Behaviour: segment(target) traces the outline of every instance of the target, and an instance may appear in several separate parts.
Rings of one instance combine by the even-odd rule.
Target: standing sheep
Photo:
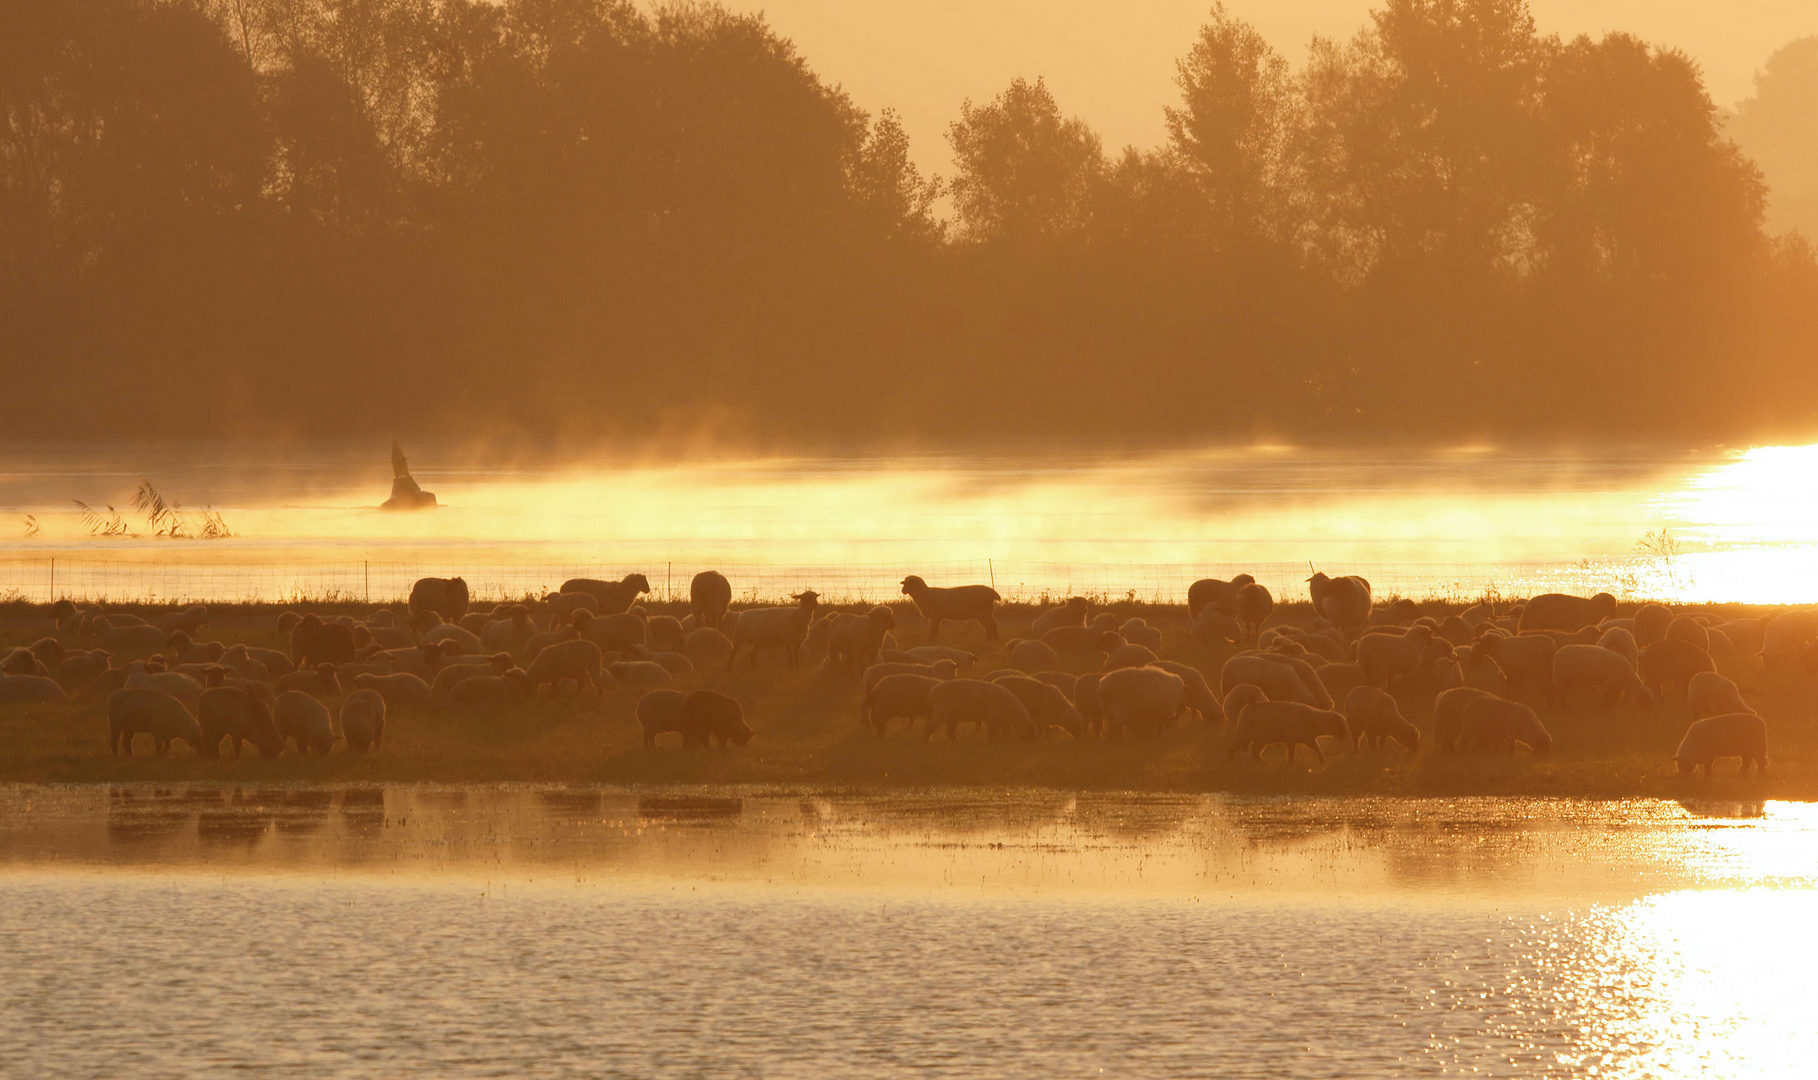
[[[1471,647],[1465,668],[1467,678],[1471,675],[1473,664],[1481,660],[1491,661],[1500,669],[1511,689],[1524,685],[1538,687],[1547,704],[1552,704],[1553,684],[1553,660],[1558,647],[1553,639],[1543,634],[1536,634],[1508,637],[1496,632],[1488,632]]]
[[[1639,648],[1631,631],[1621,627],[1611,626],[1598,638],[1597,645],[1622,655],[1632,669],[1638,664]]]
[[[1436,699],[1434,709],[1434,742],[1441,751],[1449,753],[1457,750],[1457,742],[1463,726],[1464,712],[1471,703],[1484,698],[1497,698],[1494,694],[1481,689],[1467,686],[1455,688],[1442,692]]]
[[[1426,661],[1434,657],[1435,637],[1433,628],[1416,624],[1399,633],[1383,632],[1366,633],[1356,642],[1356,661],[1369,685],[1389,690],[1397,680],[1411,678]]]
[[[377,750],[381,747],[386,721],[386,701],[377,691],[372,689],[357,689],[342,702],[339,715],[342,732],[348,751],[354,753],[365,753],[368,749]]]
[[[584,640],[574,640],[552,644],[542,649],[529,663],[527,674],[533,686],[533,694],[544,685],[550,686],[553,692],[558,691],[562,680],[573,680],[576,700],[589,685],[593,686],[598,694],[603,695],[605,687],[602,651],[597,643]]]
[[[291,630],[291,658],[298,669],[309,668],[322,663],[353,663],[357,657],[352,628],[336,623],[326,623],[313,611],[301,617]]]
[[[1077,739],[1083,735],[1084,717],[1065,694],[1053,685],[1022,675],[1000,675],[991,681],[1013,693],[1026,709],[1034,725],[1037,738],[1044,736],[1049,728],[1059,727]]]
[[[1593,626],[1615,615],[1617,600],[1609,593],[1599,593],[1589,598],[1553,593],[1533,597],[1525,605],[1518,625],[1521,632],[1546,631],[1575,632],[1586,627]]]
[[[992,588],[985,585],[969,585],[945,588],[929,587],[921,576],[911,575],[902,580],[902,593],[910,597],[919,613],[930,621],[929,640],[938,641],[939,628],[943,620],[962,621],[976,621],[983,627],[987,642],[996,642],[998,632],[993,610],[1002,597]]]
[[[196,719],[182,702],[158,691],[139,688],[122,688],[111,693],[107,705],[109,725],[110,753],[119,756],[131,756],[133,738],[142,733],[153,735],[157,754],[161,756],[168,752],[171,742],[180,739],[200,754],[203,743],[202,732]]]
[[[1214,693],[1201,670],[1176,661],[1162,659],[1153,661],[1149,666],[1169,672],[1182,680],[1186,688],[1186,699],[1189,707],[1198,714],[1203,722],[1216,726],[1224,724],[1226,717],[1219,696]]]
[[[354,680],[357,687],[377,691],[386,702],[389,711],[409,710],[418,712],[428,707],[433,699],[430,684],[416,674],[404,672],[384,675],[370,674],[357,675]]]
[[[860,677],[865,669],[876,662],[885,639],[896,626],[894,614],[888,607],[876,606],[864,615],[835,613],[828,635],[828,668],[833,671],[845,670],[855,678]]]
[[[1688,617],[1675,618],[1669,626],[1665,637],[1669,640],[1678,640],[1694,646],[1708,653],[1711,651],[1711,636],[1704,625]]]
[[[1246,706],[1239,715],[1227,747],[1227,760],[1247,750],[1258,763],[1267,747],[1278,744],[1287,746],[1289,763],[1293,762],[1296,750],[1303,745],[1312,749],[1320,763],[1324,764],[1324,756],[1318,742],[1320,737],[1333,737],[1348,745],[1351,740],[1347,722],[1341,714],[1294,702],[1264,701]]]
[[[1236,595],[1240,589],[1255,582],[1255,578],[1245,572],[1228,581],[1217,579],[1200,579],[1190,585],[1187,596],[1188,617],[1195,620],[1209,606],[1226,613],[1234,613]]]
[[[697,628],[718,629],[728,610],[732,597],[732,589],[726,577],[713,569],[696,573],[691,582],[690,589],[690,609]]]
[[[1635,614],[1630,628],[1638,648],[1644,648],[1665,638],[1667,630],[1674,618],[1669,609],[1659,604],[1650,603],[1642,606]]]
[[[680,721],[684,747],[697,746],[705,749],[712,743],[742,746],[748,743],[754,734],[744,719],[742,705],[734,698],[714,690],[698,689],[689,694],[683,704]]]
[[[1059,627],[1085,627],[1090,609],[1090,602],[1082,597],[1072,597],[1056,607],[1044,611],[1037,615],[1033,622],[1030,633],[1038,638],[1049,630]]]
[[[1385,691],[1369,686],[1358,686],[1350,691],[1344,700],[1344,714],[1359,753],[1367,746],[1375,752],[1380,752],[1385,739],[1394,740],[1412,754],[1419,752],[1419,729],[1400,714],[1395,698]]]
[[[801,647],[819,601],[818,594],[810,590],[790,597],[798,602],[795,607],[772,607],[743,610],[734,627],[732,652],[726,661],[729,670],[735,665],[739,650],[748,644],[751,649],[749,666],[755,669],[759,652],[765,649],[777,649],[783,652],[790,670],[799,670]]]
[[[1638,665],[1641,681],[1658,700],[1665,701],[1667,687],[1678,687],[1688,691],[1691,679],[1701,672],[1716,672],[1715,665],[1708,653],[1687,642],[1670,638],[1664,638],[1642,650]]]
[[[1223,613],[1217,605],[1207,605],[1193,619],[1189,632],[1191,639],[1203,649],[1209,652],[1218,649],[1222,649],[1228,644],[1238,642],[1242,636],[1242,631],[1236,619]]]
[[[1594,707],[1609,708],[1624,696],[1639,706],[1648,707],[1654,703],[1654,696],[1644,685],[1627,659],[1622,654],[1600,646],[1575,644],[1562,647],[1556,652],[1554,660],[1555,700],[1561,708],[1569,707],[1574,692],[1582,692]]]
[[[1104,730],[1109,738],[1121,739],[1126,729],[1141,738],[1153,735],[1172,725],[1188,707],[1186,682],[1177,675],[1154,667],[1131,667],[1107,672],[1097,681],[1096,694]]]
[[[1746,775],[1751,764],[1755,764],[1758,776],[1764,776],[1767,763],[1767,739],[1765,722],[1752,711],[1714,716],[1697,720],[1690,725],[1675,753],[1675,758],[1680,775],[1692,774],[1702,766],[1706,780],[1711,777],[1714,760],[1719,757],[1738,757],[1742,759],[1739,775]]]
[[[299,753],[315,752],[326,755],[330,752],[334,739],[333,723],[326,705],[309,694],[294,689],[279,693],[272,711],[278,731],[283,738],[295,742]]]
[[[1514,743],[1524,743],[1537,756],[1547,755],[1551,751],[1553,740],[1533,710],[1526,705],[1485,696],[1471,701],[1464,707],[1457,745],[1461,750],[1472,749],[1512,753]]]
[[[1293,701],[1315,706],[1317,698],[1305,684],[1297,670],[1292,666],[1278,662],[1273,658],[1256,654],[1240,654],[1227,660],[1221,670],[1221,692],[1227,695],[1237,686],[1247,684],[1257,686],[1270,700]]]
[[[1740,690],[1734,682],[1716,672],[1700,672],[1692,677],[1688,685],[1686,697],[1687,705],[1695,720],[1732,713],[1751,713],[1755,711],[1743,698]]]
[[[669,689],[655,689],[640,695],[635,708],[635,714],[642,730],[643,744],[648,749],[656,749],[656,736],[669,732],[681,732],[683,711],[687,698],[682,692]]]
[[[898,673],[884,676],[866,688],[860,707],[860,722],[873,728],[881,738],[886,735],[890,721],[901,718],[912,720],[929,715],[929,691],[944,680],[929,676],[910,673]]]
[[[1003,687],[987,681],[963,678],[944,681],[929,690],[929,720],[923,739],[930,739],[936,730],[945,730],[950,741],[957,738],[957,728],[963,724],[977,724],[991,742],[1003,741],[1014,735],[1026,740],[1036,738],[1037,732],[1027,710],[1014,693]]]
[[[616,582],[582,578],[572,579],[563,583],[559,591],[563,593],[576,592],[585,593],[594,597],[599,606],[597,611],[603,616],[628,612],[640,595],[652,592],[645,574],[633,573]]]
[[[466,582],[459,577],[445,579],[426,577],[415,581],[408,598],[408,608],[413,617],[431,611],[439,613],[442,617],[456,624],[466,615],[469,604],[469,590]]]
[[[1240,641],[1256,642],[1261,632],[1261,628],[1273,610],[1274,600],[1269,591],[1262,585],[1252,582],[1241,587],[1236,593],[1234,614],[1240,629]]]
[[[231,741],[236,759],[241,756],[244,744],[252,743],[263,758],[275,758],[281,755],[284,741],[275,724],[271,704],[244,688],[217,686],[203,690],[199,698],[197,712],[201,741],[198,750],[205,758],[220,758],[220,743],[224,738]]]
[[[1352,630],[1367,625],[1372,611],[1372,589],[1367,579],[1356,575],[1333,578],[1316,571],[1307,581],[1315,612],[1330,622],[1341,631]]]

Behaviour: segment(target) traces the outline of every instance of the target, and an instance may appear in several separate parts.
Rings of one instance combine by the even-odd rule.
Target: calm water
[[[422,572],[462,573],[483,593],[503,595],[553,587],[567,576],[645,571],[660,592],[682,592],[695,569],[722,567],[742,594],[772,598],[809,586],[837,599],[889,596],[908,566],[937,581],[989,580],[1008,596],[1084,592],[1178,600],[1195,577],[1250,570],[1285,600],[1302,595],[1309,560],[1332,572],[1367,572],[1382,591],[1422,597],[1607,589],[1622,595],[1721,601],[1818,603],[1818,446],[1701,451],[1518,451],[1481,447],[1426,451],[1260,448],[1116,457],[787,459],[510,466],[472,455],[456,469],[419,453],[415,473],[447,505],[434,513],[381,514],[391,475],[386,446],[367,453],[312,451],[35,450],[0,453],[0,592],[42,598],[277,599],[324,592],[389,601]],[[148,532],[130,499],[141,477],[184,506],[216,508],[237,535],[229,541],[93,538],[72,501],[119,508],[126,526]]]
[[[1368,801],[938,793],[884,799],[496,788],[210,788],[0,788],[0,1074],[11,1076],[803,1076],[1807,1076],[1818,1045],[1808,986],[1818,955],[1818,812],[1809,806],[1512,800]]]

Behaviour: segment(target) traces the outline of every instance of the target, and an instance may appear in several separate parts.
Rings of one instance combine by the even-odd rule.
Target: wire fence
[[[1104,601],[1184,603],[1192,581],[1250,573],[1282,603],[1307,600],[1307,563],[1229,564],[1059,563],[978,559],[899,564],[628,563],[483,565],[411,562],[224,562],[220,561],[60,558],[0,558],[0,599],[41,603],[57,600],[159,603],[294,603],[307,601],[388,604],[403,601],[418,578],[461,576],[475,599],[495,602],[547,594],[573,578],[617,580],[631,573],[645,574],[656,601],[684,601],[697,571],[717,569],[731,581],[738,603],[774,602],[811,588],[829,603],[875,602],[899,597],[902,577],[915,572],[933,585],[990,584],[1009,602],[1034,603],[1078,594]],[[1420,563],[1320,565],[1328,575],[1359,574],[1371,580],[1376,596],[1464,602],[1488,596],[1515,597],[1549,591],[1579,592],[1609,591],[1624,599],[1666,598],[1673,592],[1672,567],[1657,560],[1630,559],[1568,564],[1441,565]]]

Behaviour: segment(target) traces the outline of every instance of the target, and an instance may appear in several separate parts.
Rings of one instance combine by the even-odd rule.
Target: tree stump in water
[[[394,478],[390,498],[380,505],[382,510],[410,510],[438,507],[438,503],[434,493],[423,491],[410,475],[407,461],[398,443],[394,440],[392,448],[392,457],[394,469]]]

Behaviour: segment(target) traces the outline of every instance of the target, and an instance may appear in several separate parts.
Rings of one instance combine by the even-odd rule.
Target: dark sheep
[[[408,599],[408,608],[413,617],[431,611],[437,612],[445,619],[457,625],[466,614],[469,606],[469,589],[463,578],[439,578],[425,577],[414,583]]]
[[[690,609],[697,628],[717,629],[729,608],[732,597],[732,589],[728,580],[719,571],[707,570],[696,574],[690,583]]]
[[[219,758],[222,739],[231,740],[236,759],[242,754],[243,744],[252,743],[263,758],[276,758],[282,753],[284,740],[276,725],[270,704],[245,689],[228,686],[213,686],[203,690],[199,698],[197,714],[200,728],[201,744],[198,749],[203,757]]]
[[[754,734],[744,719],[742,707],[736,699],[717,691],[701,689],[689,693],[683,706],[680,720],[684,747],[707,747],[711,744],[744,746]]]
[[[357,655],[353,632],[350,627],[336,623],[325,622],[314,612],[303,616],[291,630],[291,658],[299,670],[311,668],[324,663],[339,664],[355,662]]]
[[[578,592],[593,596],[599,605],[599,615],[612,615],[628,612],[641,594],[652,592],[645,574],[633,573],[616,582],[579,578],[564,582],[560,589],[561,593]]]
[[[123,688],[113,692],[107,701],[110,735],[110,752],[118,756],[131,756],[133,738],[139,734],[152,734],[158,755],[167,754],[172,740],[181,740],[199,753],[203,742],[201,730],[196,718],[180,700],[157,691],[139,688]]]

